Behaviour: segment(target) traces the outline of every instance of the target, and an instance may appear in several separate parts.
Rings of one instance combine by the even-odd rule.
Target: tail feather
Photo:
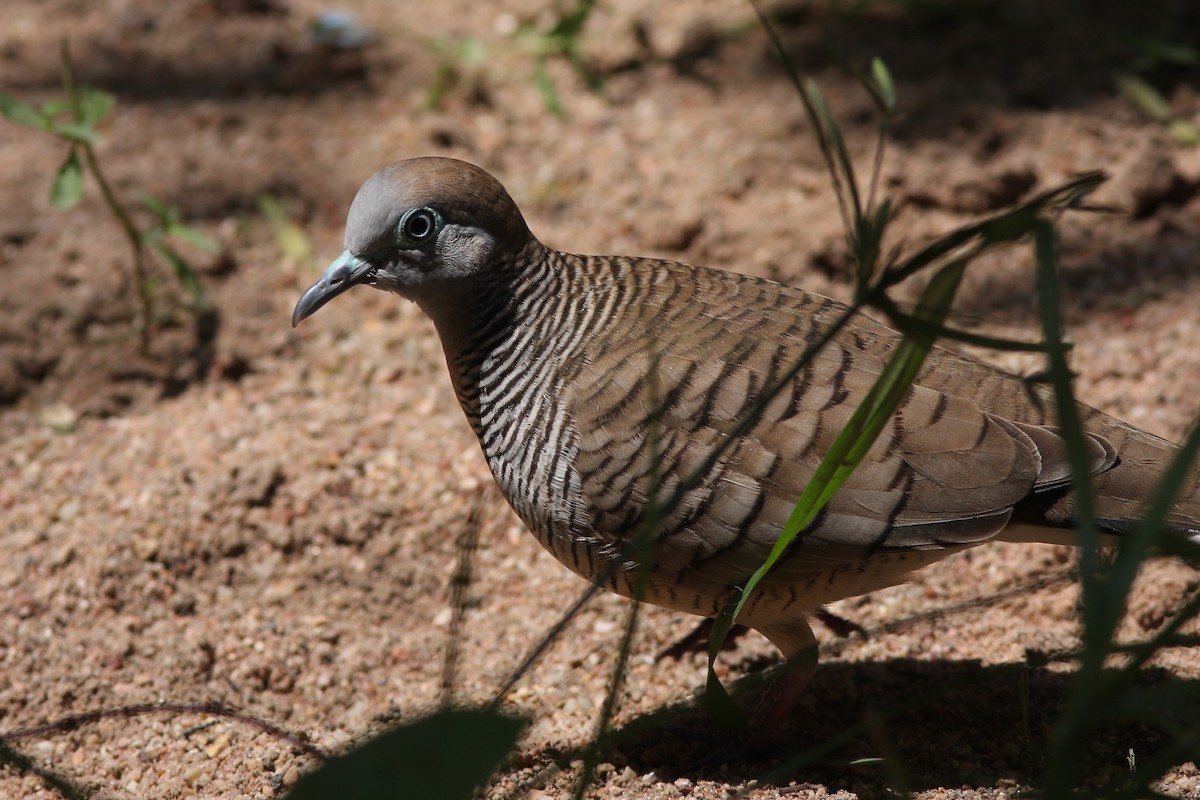
[[[1096,518],[1103,526],[1118,533],[1130,530],[1141,520],[1150,501],[1158,490],[1166,471],[1179,452],[1178,446],[1153,435],[1113,420],[1111,427],[1119,427],[1124,439],[1113,442],[1118,454],[1117,464],[1096,479],[1097,495]],[[1200,542],[1200,470],[1194,464],[1166,519],[1166,528]]]
[[[1139,524],[1167,469],[1180,450],[1177,445],[1096,411],[1091,411],[1085,421],[1090,446],[1103,446],[1107,454],[1097,461],[1092,481],[1096,496],[1095,517],[1099,526],[1116,537],[1131,532]],[[1044,474],[1033,494],[1014,509],[1013,525],[1001,538],[1010,540],[1062,542],[1075,517],[1075,498],[1065,477],[1069,476],[1065,443],[1052,428],[1023,425],[1022,429],[1034,439],[1043,454]],[[1165,522],[1171,531],[1200,543],[1200,468],[1194,466]]]

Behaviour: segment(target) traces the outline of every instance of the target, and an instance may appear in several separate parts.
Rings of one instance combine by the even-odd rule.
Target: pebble
[[[42,424],[58,433],[69,433],[74,431],[77,425],[79,416],[77,411],[64,402],[54,402],[42,409],[39,417]]]

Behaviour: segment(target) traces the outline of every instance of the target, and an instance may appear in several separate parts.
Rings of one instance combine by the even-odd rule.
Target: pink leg
[[[809,681],[815,672],[818,660],[817,642],[808,624],[802,621],[798,624],[794,623],[768,627],[759,625],[755,628],[765,635],[784,654],[786,661],[786,671],[769,687],[752,714],[748,733],[750,737],[764,741],[781,738],[786,732],[794,709]]]

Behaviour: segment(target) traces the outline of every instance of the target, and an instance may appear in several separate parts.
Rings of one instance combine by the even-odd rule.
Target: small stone
[[[70,563],[74,558],[76,554],[75,549],[70,545],[63,545],[54,552],[50,562],[53,567],[61,567]]]
[[[78,516],[81,507],[78,499],[72,498],[63,503],[59,508],[56,515],[58,520],[66,522],[71,520]]]
[[[269,460],[240,467],[231,476],[228,498],[231,503],[248,507],[265,507],[270,506],[276,492],[286,479],[280,461]]]
[[[42,424],[59,433],[69,433],[74,431],[78,422],[78,413],[70,406],[63,402],[55,402],[43,408],[40,414],[40,420]]]
[[[158,539],[149,536],[135,535],[131,540],[130,544],[134,554],[139,560],[146,561],[152,560],[158,555],[160,544]]]
[[[191,594],[182,594],[174,597],[171,601],[171,606],[172,610],[176,615],[183,616],[188,616],[195,613],[197,602],[196,597]]]
[[[220,734],[209,746],[205,748],[205,754],[210,758],[214,758],[221,754],[228,745],[231,739],[231,734],[227,731]]]

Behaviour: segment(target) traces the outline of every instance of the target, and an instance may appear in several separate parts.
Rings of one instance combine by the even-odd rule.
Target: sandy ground
[[[69,36],[82,81],[114,92],[120,104],[98,151],[122,197],[150,191],[223,246],[220,257],[194,253],[220,324],[167,314],[147,355],[139,353],[127,247],[90,186],[84,203],[68,213],[49,208],[46,187],[65,150],[51,138],[0,122],[0,609],[0,733],[89,711],[151,702],[218,703],[336,749],[438,705],[444,652],[458,647],[458,700],[485,701],[584,587],[529,537],[498,493],[450,391],[433,328],[412,305],[364,289],[293,332],[288,318],[299,293],[339,251],[344,212],[358,184],[384,162],[433,152],[473,159],[502,178],[543,240],[567,250],[658,255],[772,277],[845,299],[849,274],[837,211],[802,111],[746,5],[730,0],[676,4],[603,3],[589,22],[583,48],[605,83],[594,92],[560,59],[549,64],[567,116],[548,114],[515,22],[548,23],[542,4],[346,2],[375,36],[369,48],[335,53],[312,45],[307,26],[324,7],[310,0],[45,1],[9,4],[0,38],[0,87],[38,102],[57,95],[57,41]],[[915,243],[1087,168],[1112,174],[1097,198],[1129,213],[1070,217],[1062,227],[1068,316],[1081,398],[1156,433],[1178,439],[1200,410],[1199,153],[1180,145],[1112,88],[1113,72],[1145,68],[1145,39],[1195,47],[1200,21],[1190,3],[1163,3],[1153,16],[1116,1],[1088,6],[1017,1],[953,6],[875,3],[841,14],[787,5],[782,36],[804,70],[816,77],[865,165],[876,122],[851,70],[880,54],[896,75],[901,105],[881,184],[900,206],[895,241]],[[1002,798],[1037,783],[1044,740],[1063,701],[1068,668],[1026,666],[1027,651],[1057,652],[1079,644],[1072,551],[1051,546],[984,546],[929,569],[908,585],[840,603],[834,610],[875,633],[845,641],[817,626],[826,653],[787,740],[772,748],[743,748],[713,732],[700,711],[626,737],[609,750],[589,798],[875,798],[905,787],[923,798]],[[314,762],[282,739],[233,718],[163,713],[115,718],[19,740],[17,748],[98,798],[275,797]],[[568,796],[578,772],[571,763],[593,730],[628,604],[610,596],[593,601],[511,695],[508,707],[532,719],[517,755],[488,788],[489,798]],[[703,657],[656,661],[655,654],[693,628],[686,616],[645,608],[616,722],[624,728],[671,704],[690,703],[704,681]],[[1035,323],[1029,250],[1011,247],[975,266],[961,297],[959,323],[993,333],[1033,335]],[[1177,563],[1147,566],[1121,636],[1149,636],[1200,581]],[[1152,752],[1161,733],[1133,726],[1102,732],[1084,767],[1095,783],[1125,770],[1128,751]],[[916,698],[917,702],[820,764],[764,781],[769,769],[865,718]],[[485,49],[434,109],[424,103],[446,60],[434,38],[470,37]],[[280,199],[312,242],[312,258],[285,257],[256,203],[265,194]],[[451,637],[449,586],[473,513],[480,533],[463,626]],[[1148,73],[1184,120],[1200,115],[1197,70],[1162,65]],[[772,648],[753,634],[721,657],[721,675],[732,679],[776,664]],[[1176,650],[1157,659],[1146,680],[1200,680],[1200,655]],[[38,778],[0,769],[0,798],[55,797]],[[1196,765],[1179,764],[1160,786],[1169,796],[1200,797]],[[902,775],[850,760],[895,755]],[[1013,369],[1036,369],[1030,358],[995,359]]]

